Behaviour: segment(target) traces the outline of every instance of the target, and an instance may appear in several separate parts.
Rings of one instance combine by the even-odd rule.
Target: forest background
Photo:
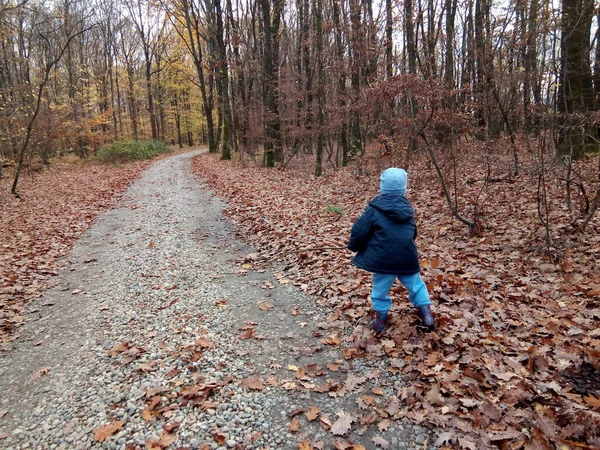
[[[52,264],[100,210],[113,204],[109,198],[143,167],[90,166],[54,172],[60,161],[88,160],[121,141],[160,141],[180,147],[204,144],[222,160],[235,159],[235,164],[200,158],[194,168],[215,190],[228,197],[239,227],[266,257],[288,261],[293,282],[343,311],[342,317],[353,323],[367,315],[368,280],[356,272],[349,278],[332,275],[349,267],[347,254],[303,248],[342,247],[350,224],[376,190],[378,173],[392,164],[406,167],[411,175],[411,193],[422,227],[423,267],[439,308],[444,338],[426,341],[432,355],[413,353],[418,338],[402,327],[378,351],[412,361],[406,376],[416,382],[406,396],[411,419],[445,426],[451,424],[466,433],[476,427],[497,445],[575,445],[578,449],[599,447],[600,379],[592,374],[599,369],[600,270],[597,209],[600,202],[600,168],[598,127],[600,90],[600,11],[592,0],[539,1],[379,0],[154,0],[0,1],[0,175],[24,201],[2,195],[2,292],[2,345],[11,344],[14,330],[23,320],[23,301],[36,295],[53,272]],[[347,357],[361,356],[374,345],[354,335]],[[435,393],[418,383],[422,376],[438,379]],[[460,412],[455,415],[433,411],[441,403]],[[518,431],[522,421],[531,424],[534,436]],[[18,182],[21,172],[45,174]],[[499,427],[483,418],[491,415],[504,423]],[[465,392],[478,392],[467,401]]]

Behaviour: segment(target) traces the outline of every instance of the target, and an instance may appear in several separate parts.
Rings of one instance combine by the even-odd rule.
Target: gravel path
[[[262,269],[247,255],[253,252],[235,237],[234,228],[221,217],[222,202],[193,178],[189,161],[198,151],[159,160],[125,194],[122,207],[103,214],[81,238],[63,264],[57,285],[29,306],[30,315],[14,350],[0,358],[0,448],[88,449],[181,448],[268,448],[295,449],[302,441],[310,441],[318,448],[333,448],[334,442],[350,442],[371,449],[378,448],[372,438],[385,440],[392,449],[430,448],[431,437],[426,429],[399,420],[378,429],[380,415],[373,421],[374,405],[357,407],[357,398],[368,393],[384,409],[403,382],[389,371],[389,361],[344,360],[337,347],[323,344],[319,336],[328,336],[337,325],[326,320],[333,313],[283,280],[274,266]],[[353,417],[352,430],[344,436],[335,436],[324,428],[341,417]],[[334,396],[314,391],[326,383],[345,386]],[[313,405],[320,409],[320,415],[310,422],[304,413]],[[289,430],[294,416],[299,430]]]

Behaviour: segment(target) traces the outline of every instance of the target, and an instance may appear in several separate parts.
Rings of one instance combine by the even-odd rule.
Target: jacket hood
[[[382,194],[374,198],[369,204],[374,208],[380,211],[392,220],[400,223],[408,221],[414,217],[414,210],[408,199],[402,195],[389,193],[391,194]]]

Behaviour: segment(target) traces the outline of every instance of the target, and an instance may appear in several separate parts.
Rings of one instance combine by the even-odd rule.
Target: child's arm
[[[354,252],[358,252],[362,250],[366,247],[370,237],[372,218],[373,213],[372,208],[368,207],[359,218],[352,226],[350,239],[347,248]]]

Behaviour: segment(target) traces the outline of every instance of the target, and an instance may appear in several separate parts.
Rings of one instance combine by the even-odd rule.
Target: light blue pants
[[[387,295],[397,277],[404,287],[408,290],[409,296],[409,300],[414,307],[418,307],[431,304],[427,288],[421,277],[420,273],[409,275],[394,275],[373,273],[372,278],[372,289],[371,298],[373,309],[378,312],[387,313],[391,307],[392,299]]]

